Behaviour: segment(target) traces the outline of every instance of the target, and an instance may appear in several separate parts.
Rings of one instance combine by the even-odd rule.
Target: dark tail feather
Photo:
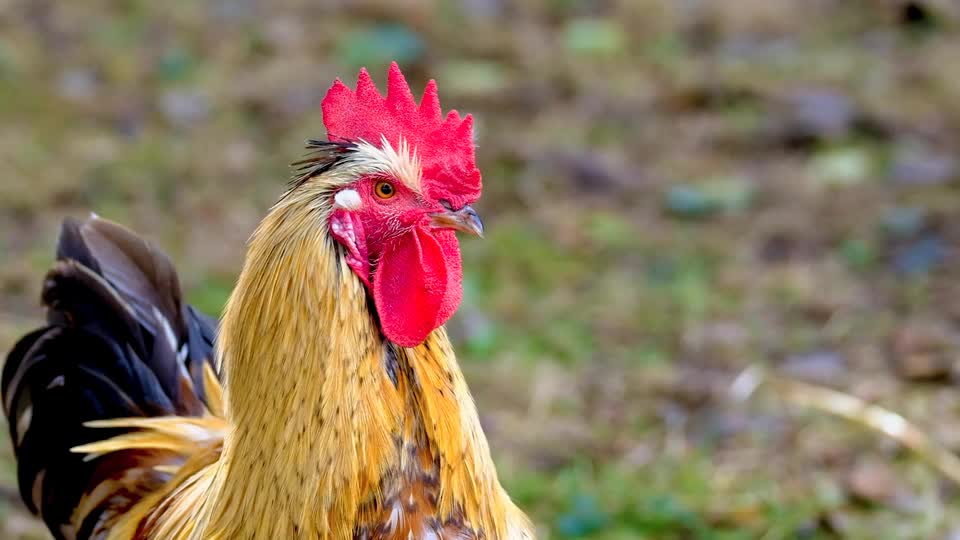
[[[182,302],[178,280],[171,262],[154,247],[123,227],[96,217],[83,222],[65,220],[57,251],[58,260],[44,282],[43,300],[48,309],[48,325],[23,337],[9,354],[2,375],[3,403],[18,461],[20,491],[29,509],[40,514],[57,537],[71,536],[80,525],[72,522],[74,511],[96,476],[103,475],[105,457],[84,462],[84,456],[70,452],[70,448],[119,434],[115,431],[83,427],[90,420],[126,417],[177,415],[199,415],[203,413],[203,364],[211,360],[216,323]]]

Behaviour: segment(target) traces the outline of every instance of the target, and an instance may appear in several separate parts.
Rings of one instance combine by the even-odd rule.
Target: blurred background
[[[280,193],[307,138],[324,136],[319,101],[338,75],[352,85],[359,66],[367,66],[382,89],[389,60],[398,60],[418,95],[428,78],[437,78],[443,105],[475,114],[486,193],[477,206],[489,229],[485,241],[463,241],[466,299],[451,327],[506,486],[537,522],[545,539],[960,539],[960,490],[944,467],[932,465],[895,439],[823,411],[831,401],[782,381],[802,381],[896,411],[949,452],[960,447],[960,389],[955,384],[960,333],[960,4],[949,0],[591,0],[327,0],[87,0],[0,0],[0,347],[4,350],[42,318],[38,297],[62,217],[95,212],[129,226],[161,245],[175,259],[190,300],[209,313],[218,313],[240,268],[246,238]],[[46,538],[19,503],[9,443],[0,444],[0,538]]]

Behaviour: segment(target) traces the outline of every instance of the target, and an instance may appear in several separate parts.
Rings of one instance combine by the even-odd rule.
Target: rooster
[[[47,310],[47,325],[23,337],[10,352],[3,372],[2,395],[17,458],[20,490],[28,509],[40,515],[57,539],[493,539],[534,539],[534,528],[501,487],[475,407],[443,326],[461,302],[462,268],[456,231],[481,236],[484,226],[471,206],[481,194],[481,175],[475,164],[471,116],[441,112],[435,81],[429,82],[418,106],[396,63],[389,70],[386,98],[363,69],[354,91],[337,79],[321,103],[328,141],[309,141],[310,155],[296,164],[299,173],[250,238],[245,263],[219,323],[184,303],[172,262],[155,247],[123,227],[95,216],[85,221],[64,221],[55,264],[44,281],[42,298]]]

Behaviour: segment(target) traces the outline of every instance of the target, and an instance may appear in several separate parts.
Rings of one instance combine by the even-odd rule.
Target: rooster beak
[[[479,216],[471,206],[467,205],[457,211],[449,210],[432,214],[431,225],[436,228],[441,228],[452,229],[473,235],[483,237],[484,226]]]

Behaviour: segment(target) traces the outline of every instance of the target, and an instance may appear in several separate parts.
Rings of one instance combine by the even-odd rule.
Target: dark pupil
[[[393,190],[392,186],[388,183],[382,183],[380,186],[380,191],[382,195],[391,195]]]

